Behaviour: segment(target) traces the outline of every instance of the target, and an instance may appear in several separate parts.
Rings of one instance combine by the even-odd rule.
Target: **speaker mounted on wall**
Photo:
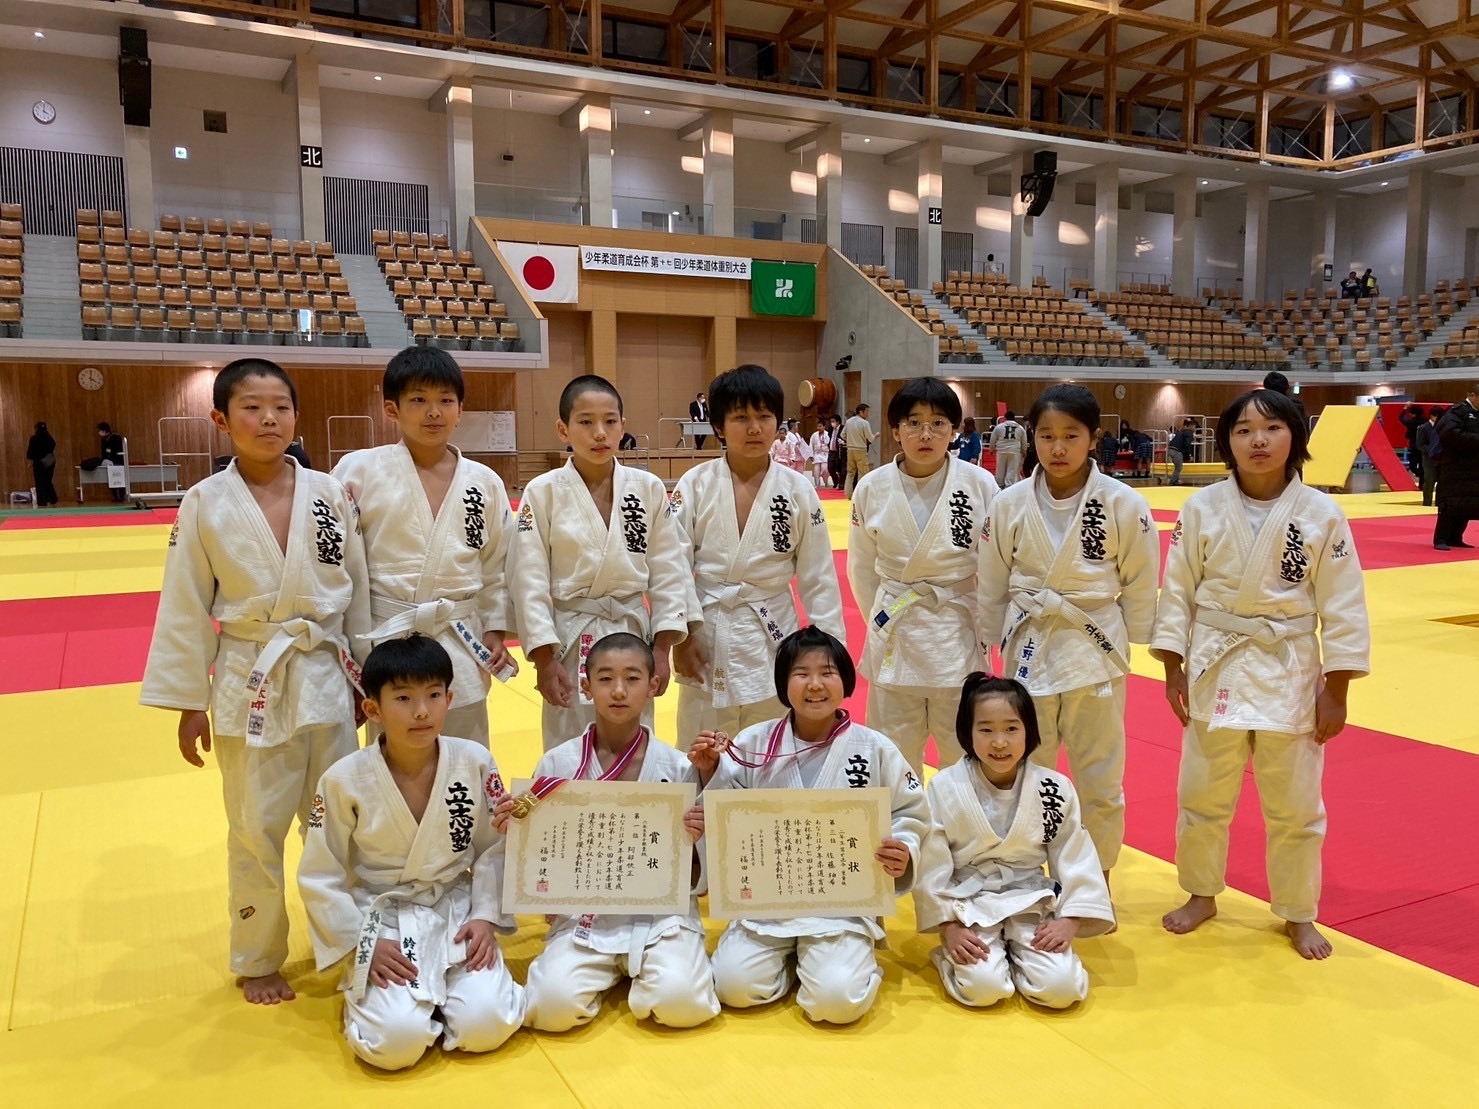
[[[1021,178],[1021,197],[1027,216],[1036,217],[1045,212],[1051,199],[1057,174],[1057,153],[1049,149],[1034,152],[1033,171]]]
[[[123,108],[125,125],[149,127],[152,102],[152,76],[148,48],[147,32],[142,29],[125,27],[120,29],[120,50],[118,62],[120,101]]]

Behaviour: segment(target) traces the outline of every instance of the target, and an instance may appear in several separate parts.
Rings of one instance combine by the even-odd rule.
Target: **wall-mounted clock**
[[[1119,384],[1114,387],[1114,395],[1117,400],[1123,400],[1127,395],[1127,390],[1124,384]]]
[[[44,125],[52,123],[56,117],[56,108],[44,98],[35,102],[32,107],[33,118],[39,123]]]
[[[104,377],[101,371],[95,367],[85,367],[79,371],[77,380],[80,387],[88,391],[96,391],[101,389],[104,383]]]

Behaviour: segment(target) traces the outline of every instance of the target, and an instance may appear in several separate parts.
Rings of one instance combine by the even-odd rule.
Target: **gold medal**
[[[538,804],[539,799],[534,793],[527,793],[515,798],[511,812],[512,817],[516,819],[522,819],[528,816]]]

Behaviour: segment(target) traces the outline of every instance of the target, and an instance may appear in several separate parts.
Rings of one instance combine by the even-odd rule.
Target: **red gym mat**
[[[177,508],[152,510],[118,510],[93,513],[76,513],[49,515],[14,514],[0,524],[0,529],[9,531],[84,528],[115,526],[139,526],[172,524],[177,516]]]
[[[0,694],[90,686],[139,681],[142,677],[158,602],[158,593],[145,592],[69,598],[28,599],[0,602]]]

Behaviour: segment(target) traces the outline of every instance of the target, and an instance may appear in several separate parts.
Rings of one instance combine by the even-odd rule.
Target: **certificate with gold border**
[[[826,917],[891,916],[896,910],[895,883],[874,856],[881,841],[891,835],[890,793],[885,787],[854,789],[773,789],[705,791],[704,798],[710,917],[717,919],[775,920],[809,916]]]
[[[509,820],[503,889],[503,908],[514,913],[563,914],[599,913],[645,915],[687,914],[692,886],[693,846],[683,826],[683,814],[694,805],[696,789],[693,783],[569,781],[544,797],[525,818]],[[512,784],[516,796],[529,791],[528,780]]]

